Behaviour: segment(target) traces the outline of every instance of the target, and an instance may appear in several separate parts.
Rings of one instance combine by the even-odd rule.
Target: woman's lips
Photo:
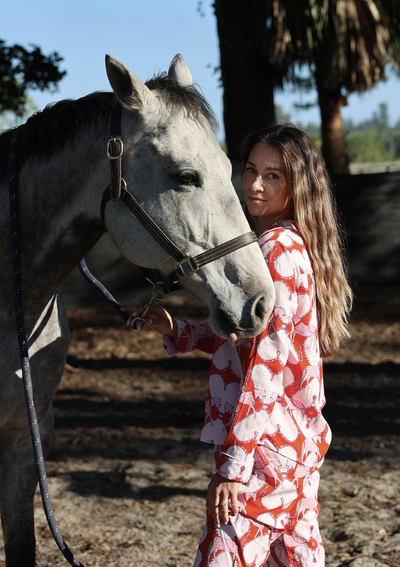
[[[265,200],[260,198],[254,197],[250,197],[249,195],[249,200],[255,203],[265,202],[263,201]]]

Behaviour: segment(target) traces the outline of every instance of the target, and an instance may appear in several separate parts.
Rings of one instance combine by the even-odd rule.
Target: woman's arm
[[[200,350],[209,354],[213,354],[217,337],[211,329],[208,323],[204,323],[175,319],[160,305],[158,305],[150,308],[147,322],[152,329],[163,336],[164,344],[167,353],[172,354],[188,352],[195,350]],[[132,308],[126,307],[121,310],[130,313],[126,324],[130,326],[134,318],[142,313],[145,308]],[[143,327],[143,323],[139,320],[136,325],[139,332]]]

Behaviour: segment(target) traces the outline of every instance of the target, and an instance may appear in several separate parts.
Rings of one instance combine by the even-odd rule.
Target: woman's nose
[[[256,192],[257,191],[263,191],[263,187],[261,177],[259,176],[257,176],[253,181],[251,185],[251,187],[252,191]]]

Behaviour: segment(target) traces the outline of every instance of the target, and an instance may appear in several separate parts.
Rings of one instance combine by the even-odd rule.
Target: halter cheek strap
[[[107,155],[111,161],[111,182],[103,194],[101,205],[101,217],[104,223],[105,206],[109,200],[116,202],[119,198],[157,241],[176,261],[174,269],[159,287],[166,293],[180,287],[178,283],[179,279],[190,277],[203,266],[228,254],[243,247],[258,241],[257,235],[252,231],[248,232],[199,255],[193,257],[179,249],[171,240],[158,226],[130,192],[121,172],[122,168],[123,143],[121,137],[121,105],[116,103],[112,109],[111,120],[111,136],[107,146]],[[149,270],[145,269],[144,272],[148,274]]]
[[[203,266],[228,254],[242,247],[258,241],[256,234],[252,231],[239,236],[210,250],[193,257],[182,252],[158,226],[142,207],[125,186],[123,186],[121,192],[121,200],[150,233],[176,261],[174,269],[160,286],[164,293],[168,293],[177,283],[182,278],[190,277]],[[112,199],[112,193],[111,186],[108,186],[103,195],[101,206],[102,218],[104,223],[104,212],[106,203]],[[147,278],[150,274],[148,269],[143,270]]]
[[[118,201],[121,196],[121,179],[122,173],[121,173],[123,149],[123,143],[121,137],[121,105],[117,103],[117,99],[115,99],[111,116],[111,127],[110,138],[107,145],[107,156],[111,163],[111,172],[110,197],[113,202]]]

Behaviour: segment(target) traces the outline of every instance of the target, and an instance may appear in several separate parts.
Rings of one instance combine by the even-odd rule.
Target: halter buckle
[[[180,273],[180,277],[183,278],[188,278],[198,271],[199,268],[194,266],[191,260],[192,260],[192,256],[188,254],[186,254],[184,259],[180,261],[175,263],[175,269],[179,271]],[[190,270],[190,272],[186,272],[183,264],[187,264]]]
[[[107,143],[107,155],[108,159],[112,160],[116,160],[123,156],[123,142],[121,138],[119,137],[111,137]],[[117,155],[113,155],[111,152],[111,144],[115,143],[115,142],[119,143],[120,147],[120,149]]]

